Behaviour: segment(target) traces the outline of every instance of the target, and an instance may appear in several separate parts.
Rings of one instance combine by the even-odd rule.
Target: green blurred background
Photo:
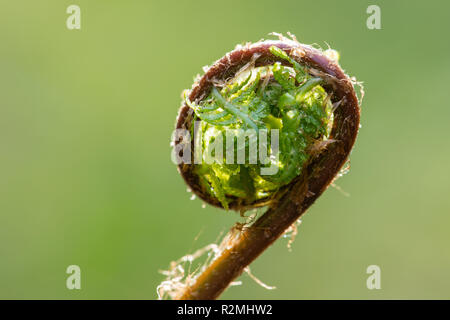
[[[232,299],[335,299],[450,298],[450,200],[448,183],[450,179],[449,117],[450,43],[448,39],[450,3],[442,1],[247,1],[40,1],[1,1],[0,13],[0,298],[117,299],[156,299],[156,287],[163,278],[157,271],[167,268],[170,261],[214,241],[219,233],[231,227],[239,215],[209,207],[202,209],[200,200],[191,201],[185,185],[170,160],[169,142],[183,89],[191,86],[193,75],[239,43],[267,38],[271,31],[295,33],[301,42],[332,46],[341,53],[341,63],[348,73],[365,82],[366,95],[362,108],[362,126],[351,160],[351,172],[336,182],[350,197],[331,187],[304,217],[291,253],[286,248],[287,240],[282,238],[252,265],[253,274],[267,283],[278,288],[268,292],[245,275],[241,276],[244,285],[228,289],[222,297]],[[72,264],[80,265],[82,274],[82,290],[66,289],[66,267]],[[377,3],[382,9],[382,30],[368,30],[366,8]],[[81,30],[68,30],[66,9],[71,3],[81,6]],[[381,266],[381,290],[368,290],[366,268],[373,264]]]

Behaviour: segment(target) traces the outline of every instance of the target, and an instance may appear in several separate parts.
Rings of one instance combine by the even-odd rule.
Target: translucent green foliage
[[[196,148],[203,147],[203,162],[194,166],[203,189],[219,200],[227,210],[230,201],[235,198],[243,199],[246,204],[260,199],[269,198],[281,187],[287,184],[300,174],[303,166],[309,157],[308,148],[317,141],[326,139],[331,112],[331,106],[326,92],[321,86],[322,80],[310,76],[301,65],[292,59],[282,50],[276,47],[271,47],[272,54],[286,61],[289,67],[277,62],[270,66],[253,69],[245,75],[220,88],[213,87],[208,97],[197,104],[186,99],[187,104],[195,111],[195,117],[201,120],[199,137],[196,138]],[[267,129],[267,161],[251,162],[252,141],[257,143],[259,149],[264,142],[260,138],[261,129]],[[222,134],[223,144],[222,157],[213,163],[207,163],[205,153],[214,154],[210,147],[218,136]],[[271,140],[271,132],[274,128],[279,130],[278,153]],[[262,174],[261,168],[276,167],[272,174]],[[245,151],[245,163],[236,161],[240,151]],[[226,158],[227,151],[233,151],[233,158]],[[243,141],[244,144],[235,143],[234,139]]]

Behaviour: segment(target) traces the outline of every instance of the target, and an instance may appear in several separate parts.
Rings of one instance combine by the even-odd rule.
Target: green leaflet
[[[270,52],[276,56],[291,63],[292,66],[296,74],[296,78],[297,80],[301,80],[302,77],[307,77],[308,75],[304,68],[297,62],[286,54],[283,50],[275,46],[270,47]],[[302,82],[301,81],[297,81],[300,82]]]

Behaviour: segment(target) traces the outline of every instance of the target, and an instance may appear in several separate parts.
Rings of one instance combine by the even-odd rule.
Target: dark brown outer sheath
[[[271,54],[269,48],[274,45],[283,50],[295,60],[306,67],[311,74],[322,77],[325,81],[324,89],[332,95],[332,102],[340,104],[333,112],[334,116],[333,126],[329,139],[334,141],[312,159],[304,169],[302,174],[287,187],[287,192],[260,217],[251,227],[244,229],[230,247],[224,250],[207,268],[176,298],[181,299],[216,299],[236,277],[240,275],[248,265],[291,226],[326,189],[345,163],[351,151],[358,132],[360,115],[358,100],[351,81],[338,64],[326,57],[320,50],[289,40],[264,41],[237,48],[214,63],[193,87],[189,99],[193,101],[199,101],[206,96],[214,83],[232,78],[247,63],[254,61],[256,67],[270,65],[278,60],[285,65],[284,61]],[[221,206],[216,200],[204,194],[198,184],[197,178],[192,172],[192,165],[180,164],[179,170],[189,187],[203,200],[216,206]],[[187,105],[182,105],[175,127],[189,129],[193,113]],[[232,208],[239,209],[239,202],[231,203]]]

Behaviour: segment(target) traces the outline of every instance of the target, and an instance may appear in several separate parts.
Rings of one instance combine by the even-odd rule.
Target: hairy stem
[[[182,300],[201,300],[216,299],[228,286],[231,282],[243,272],[245,268],[279,237],[283,234],[285,230],[297,220],[304,211],[300,202],[288,196],[278,206],[270,209],[251,226],[243,229],[227,248],[221,252],[220,256],[215,259],[207,268],[178,298]],[[304,183],[300,182],[294,187],[298,189],[304,189]],[[230,237],[225,237],[225,241],[234,236],[230,235]],[[300,195],[304,190],[298,190]]]

